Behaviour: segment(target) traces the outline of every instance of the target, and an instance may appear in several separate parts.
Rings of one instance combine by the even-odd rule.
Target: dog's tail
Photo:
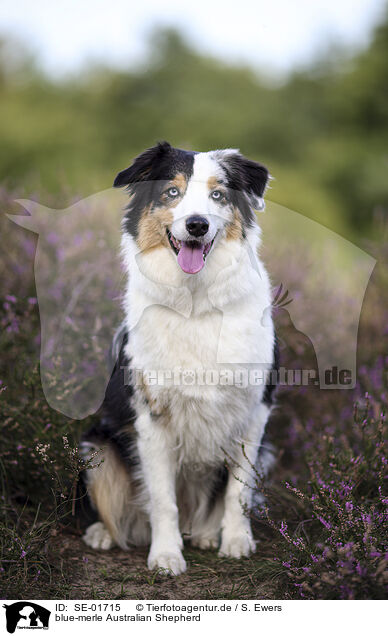
[[[109,363],[113,368],[117,360],[121,351],[124,341],[128,336],[128,332],[127,327],[125,322],[123,321],[117,329],[115,333],[113,338],[109,356]]]

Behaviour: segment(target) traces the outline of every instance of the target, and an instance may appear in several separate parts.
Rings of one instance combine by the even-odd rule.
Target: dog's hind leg
[[[210,513],[209,510],[208,501],[206,506],[208,514],[201,519],[201,523],[197,523],[200,521],[200,514],[205,512],[199,509],[196,511],[190,536],[191,545],[204,550],[209,549],[215,549],[219,547],[221,528],[221,524],[224,507],[222,498],[220,498],[214,503]]]
[[[111,535],[105,526],[102,522],[98,521],[88,527],[83,537],[84,542],[90,547],[94,549],[108,550],[114,546],[114,542]]]
[[[192,546],[202,549],[216,549],[219,545],[222,519],[224,510],[224,497],[228,474],[227,468],[223,464],[217,469],[208,466],[205,478],[197,479],[195,473],[180,481],[178,493],[181,529],[184,536],[190,540]]]
[[[116,544],[123,549],[127,549],[129,516],[128,512],[131,489],[130,477],[128,472],[112,447],[108,443],[97,456],[95,460],[96,466],[85,471],[85,478],[88,494],[92,503],[99,515],[100,521],[89,526],[83,538],[86,544],[95,549],[109,549]],[[83,442],[81,449],[86,458],[90,452],[98,450],[97,446]]]

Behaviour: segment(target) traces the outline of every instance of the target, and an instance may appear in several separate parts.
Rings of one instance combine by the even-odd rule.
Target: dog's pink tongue
[[[182,245],[179,251],[177,259],[180,266],[182,270],[186,273],[194,274],[198,272],[203,268],[204,264],[203,256],[204,250],[204,245],[196,244],[194,246],[185,242],[182,242]]]

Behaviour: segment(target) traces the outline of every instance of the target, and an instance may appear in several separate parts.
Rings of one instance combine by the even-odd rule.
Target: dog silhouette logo
[[[3,606],[6,611],[6,626],[8,633],[14,633],[16,629],[48,629],[50,616],[51,612],[45,608],[35,603],[28,601],[20,601],[9,605],[5,604]]]

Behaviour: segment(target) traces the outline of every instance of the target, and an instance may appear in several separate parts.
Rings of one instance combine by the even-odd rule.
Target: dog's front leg
[[[171,442],[160,418],[153,417],[148,410],[144,409],[137,419],[136,426],[139,435],[138,446],[144,480],[148,495],[149,511],[152,538],[148,561],[149,569],[161,568],[167,572],[176,575],[186,571],[186,564],[181,552],[183,542],[179,529],[178,510],[176,500],[175,484],[176,472],[176,456]]]
[[[221,526],[222,532],[221,544],[219,555],[237,558],[251,554],[256,548],[252,533],[250,520],[248,515],[252,499],[252,490],[255,477],[254,466],[267,419],[270,411],[265,405],[261,404],[251,421],[246,437],[243,451],[242,444],[233,457],[236,462],[230,462],[230,471],[225,496],[225,503],[224,514]]]

